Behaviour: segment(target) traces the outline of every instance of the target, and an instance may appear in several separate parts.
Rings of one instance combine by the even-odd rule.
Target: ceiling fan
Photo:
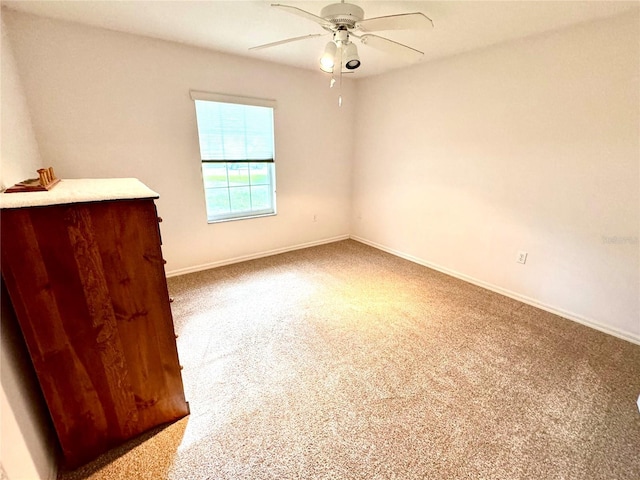
[[[323,72],[334,73],[335,66],[342,74],[342,66],[351,72],[361,65],[356,46],[350,38],[358,38],[361,43],[400,58],[409,62],[416,62],[423,56],[423,52],[408,46],[380,36],[370,33],[383,30],[425,29],[433,27],[433,21],[421,12],[399,14],[365,19],[363,9],[359,6],[343,1],[325,6],[321,11],[319,16],[296,7],[282,4],[272,4],[272,6],[315,22],[321,26],[328,33],[311,34],[282,40],[253,47],[248,50],[257,50],[326,35],[332,35],[332,40],[328,42],[320,59],[320,67]]]

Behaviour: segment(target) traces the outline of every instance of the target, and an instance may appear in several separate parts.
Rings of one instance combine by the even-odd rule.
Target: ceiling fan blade
[[[271,4],[272,7],[276,7],[288,12],[316,22],[324,28],[330,29],[333,28],[333,24],[323,18],[301,9],[296,7],[280,4],[274,3],[276,4]]]
[[[388,30],[423,29],[433,27],[433,21],[423,13],[417,12],[415,13],[410,13],[370,18],[357,22],[355,27],[365,32]]]
[[[311,34],[287,39],[256,46],[249,48],[249,50],[258,50],[272,47],[292,42],[323,36],[328,34]]]
[[[366,34],[359,37],[362,43],[382,51],[401,58],[408,62],[415,62],[421,59],[424,53],[403,44],[390,40],[386,38],[371,34]]]

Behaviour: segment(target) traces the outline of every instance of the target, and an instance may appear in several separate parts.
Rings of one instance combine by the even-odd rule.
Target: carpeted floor
[[[74,472],[61,472],[60,479],[454,479],[640,479],[640,415],[634,402],[640,392],[640,347],[352,241],[345,241],[169,279],[186,395],[192,412],[188,418],[138,439]]]

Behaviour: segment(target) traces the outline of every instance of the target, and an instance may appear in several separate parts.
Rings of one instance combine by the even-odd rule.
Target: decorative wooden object
[[[66,465],[74,468],[94,458],[105,451],[153,427],[184,417],[190,412],[184,395],[160,242],[158,219],[153,198],[88,202],[21,208],[1,209],[1,246],[2,274],[24,336],[62,448]]]
[[[56,178],[52,167],[47,168],[36,170],[40,177],[36,179],[27,179],[5,190],[5,193],[32,192],[39,191],[47,191],[52,189],[61,179]]]

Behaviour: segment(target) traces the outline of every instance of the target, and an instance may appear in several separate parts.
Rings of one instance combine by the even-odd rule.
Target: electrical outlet
[[[528,253],[523,251],[519,251],[518,253],[517,260],[518,263],[525,264],[527,259]]]

